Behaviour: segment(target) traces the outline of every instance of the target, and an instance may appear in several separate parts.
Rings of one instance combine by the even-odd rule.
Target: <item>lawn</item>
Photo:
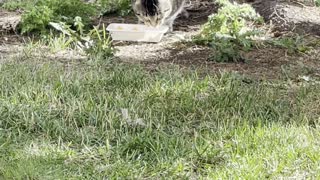
[[[312,81],[271,80],[258,81],[235,73],[204,74],[192,69],[182,69],[172,66],[149,72],[144,67],[118,63],[116,59],[67,62],[51,61],[47,59],[24,56],[1,63],[0,71],[0,179],[114,179],[118,178],[135,179],[241,179],[290,178],[299,179],[320,177],[320,141],[319,120],[320,84]]]
[[[0,179],[185,179],[316,179],[320,177],[320,113],[319,48],[320,40],[297,36],[278,38],[261,44],[248,40],[254,33],[242,36],[241,27],[248,25],[241,19],[243,11],[233,4],[221,11],[217,19],[211,15],[211,21],[208,25],[208,37],[185,39],[180,34],[199,34],[209,15],[218,12],[215,4],[210,1],[200,3],[193,1],[193,7],[189,7],[191,19],[178,19],[175,32],[158,44],[128,43],[110,43],[109,38],[104,31],[91,31],[75,15],[87,15],[91,7],[76,0],[71,1],[53,0],[6,1],[0,12],[0,16],[11,14],[18,18],[23,11],[21,28],[26,27],[26,36],[15,35],[10,31],[0,34]],[[100,19],[92,19],[86,23],[93,25],[97,21],[107,24],[111,22],[136,22],[128,0],[99,0],[95,6],[96,14]],[[67,38],[47,26],[50,21],[59,22],[63,20],[77,29]],[[212,32],[215,28],[235,35],[236,39],[224,39]],[[89,50],[80,46],[85,38],[92,46]],[[28,34],[35,31],[44,35]],[[36,41],[31,37],[39,37],[40,41]],[[62,7],[71,11],[61,11]],[[250,6],[238,6],[245,9]],[[110,16],[99,17],[103,14]]]

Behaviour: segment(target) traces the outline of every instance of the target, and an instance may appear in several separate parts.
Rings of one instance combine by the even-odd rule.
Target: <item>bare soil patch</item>
[[[17,27],[21,20],[21,16],[20,13],[16,12],[11,12],[4,10],[0,8],[0,33],[3,32],[10,32],[15,31]]]
[[[177,65],[183,68],[188,68],[201,69],[203,73],[209,74],[213,74],[221,72],[237,72],[255,79],[277,79],[288,78],[298,80],[303,76],[309,76],[316,79],[320,79],[320,62],[319,49],[304,55],[300,54],[289,55],[285,49],[273,48],[257,49],[244,54],[246,58],[246,62],[228,63],[215,62],[207,60],[209,56],[213,55],[210,49],[202,47],[193,46],[187,48],[171,50],[168,56],[171,57],[152,61],[144,61],[140,64],[144,64],[150,71],[157,70],[158,67],[172,65]]]
[[[207,3],[196,1],[188,9],[190,16],[188,19],[182,18],[177,19],[175,26],[175,32],[171,34],[167,34],[163,41],[157,44],[151,43],[132,43],[128,42],[124,43],[120,42],[116,43],[118,50],[117,57],[123,62],[136,64],[137,63],[144,65],[149,71],[155,71],[160,67],[173,65],[177,65],[183,68],[191,68],[200,69],[205,73],[216,73],[221,71],[236,72],[250,76],[257,79],[277,79],[285,77],[289,78],[298,79],[302,76],[309,76],[319,77],[320,64],[318,60],[310,57],[317,55],[316,50],[313,54],[303,55],[289,55],[285,49],[275,48],[256,49],[243,55],[248,59],[244,62],[234,63],[218,63],[207,60],[212,54],[210,48],[199,46],[189,46],[178,43],[182,40],[188,40],[193,35],[199,32],[200,26],[206,22],[209,15],[217,11],[217,7],[212,3]],[[104,19],[101,22],[109,23],[113,22],[130,23],[136,23],[136,17],[131,17],[125,18],[115,17]]]
[[[265,0],[263,1],[259,0],[255,0],[252,4],[256,11],[265,18],[268,22],[272,22],[275,26],[275,29],[281,31],[292,31],[301,34],[307,34],[320,35],[320,8],[316,7],[314,0]]]

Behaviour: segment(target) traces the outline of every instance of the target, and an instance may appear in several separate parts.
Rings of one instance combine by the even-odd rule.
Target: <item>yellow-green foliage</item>
[[[103,24],[102,28],[96,27],[89,31],[83,29],[84,25],[82,21],[81,17],[76,17],[74,20],[74,25],[76,30],[71,29],[70,26],[65,23],[61,22],[57,23],[50,22],[50,25],[55,29],[62,33],[58,37],[54,35],[46,39],[49,46],[55,43],[58,38],[60,44],[66,48],[78,49],[82,50],[91,58],[107,59],[109,57],[113,56],[114,51],[109,34],[107,34],[105,26]]]
[[[76,0],[41,0],[34,2],[34,6],[27,6],[24,13],[22,17],[22,22],[21,26],[23,34],[24,33],[35,31],[45,31],[50,22],[57,22],[62,21],[72,25],[74,17],[79,16],[83,19],[85,23],[88,23],[90,16],[96,15],[96,9],[94,5],[86,3],[82,1]]]
[[[249,37],[258,33],[258,30],[252,29],[248,26],[249,22],[255,22],[253,23],[263,22],[262,18],[260,17],[250,5],[245,4],[241,5],[228,2],[224,0],[219,0],[218,2],[221,6],[217,13],[209,16],[208,21],[202,28],[201,32],[195,39],[196,42],[211,46],[215,51],[214,59],[217,61],[236,61],[241,59],[240,54],[240,50],[249,50],[252,46],[252,42]]]

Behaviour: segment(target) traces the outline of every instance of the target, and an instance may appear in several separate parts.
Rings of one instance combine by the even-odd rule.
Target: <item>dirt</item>
[[[21,16],[20,13],[16,12],[9,12],[2,9],[0,11],[0,32],[11,32],[16,30],[18,25],[19,24],[21,20]]]
[[[160,43],[151,43],[119,42],[115,42],[116,48],[119,50],[116,54],[122,61],[127,62],[133,62],[137,63],[146,61],[150,61],[150,62],[159,60],[160,61],[173,58],[171,50],[175,48],[176,43],[184,40],[188,40],[199,31],[200,27],[206,22],[209,15],[217,11],[217,6],[213,3],[209,3],[205,1],[194,1],[186,8],[189,13],[189,18],[179,17],[176,21],[174,25],[174,32],[166,34]],[[113,16],[110,16],[100,19],[100,21],[95,23],[103,23],[107,24],[111,23],[137,23],[137,18],[134,16],[123,17]]]
[[[221,63],[209,61],[208,58],[214,55],[209,48],[201,46],[191,45],[180,42],[189,40],[193,35],[198,33],[201,27],[207,20],[207,16],[217,11],[217,6],[206,1],[194,0],[187,9],[190,14],[188,19],[181,17],[176,20],[173,33],[166,34],[161,43],[144,43],[122,42],[113,42],[118,50],[116,56],[119,61],[130,64],[140,64],[150,71],[157,71],[164,67],[175,65],[185,69],[199,69],[206,74],[212,74],[225,71],[230,72],[237,72],[256,79],[270,79],[289,78],[299,81],[303,77],[307,77],[320,79],[320,49],[315,49],[307,54],[289,54],[285,49],[265,47],[248,52],[243,54],[246,60],[245,62],[231,63]],[[17,35],[3,34],[0,34],[0,60],[8,58],[8,55],[21,52],[23,48],[23,38]],[[96,20],[94,24],[103,23],[107,24],[112,23],[136,23],[137,19],[133,16],[121,17],[113,15]],[[65,53],[59,52],[58,55],[47,55],[53,60],[68,61],[71,59],[79,59],[78,55],[74,53]],[[4,13],[0,9],[0,15]],[[1,16],[3,20],[6,17]]]
[[[320,35],[320,8],[316,7],[313,0],[266,0],[262,1],[260,0],[256,0],[252,4],[258,13],[264,17],[267,22],[272,22],[276,30],[283,31],[290,31],[298,33],[302,35],[307,34]]]
[[[208,58],[213,55],[210,49],[206,47],[184,45],[178,42],[185,40],[190,40],[191,36],[199,32],[201,25],[205,23],[209,15],[217,11],[217,7],[211,3],[204,3],[198,2],[198,4],[194,4],[187,9],[190,14],[190,19],[178,18],[175,24],[175,33],[167,34],[161,42],[156,44],[152,43],[127,43],[117,42],[116,44],[118,51],[116,55],[123,62],[144,65],[149,71],[157,71],[159,67],[177,65],[183,68],[189,68],[200,69],[205,73],[215,73],[223,71],[234,72],[238,72],[257,79],[278,79],[283,77],[297,79],[305,75],[310,75],[310,72],[313,72],[314,77],[319,78],[318,72],[320,69],[320,65],[318,61],[309,57],[310,55],[289,55],[286,50],[277,48],[268,48],[258,49],[244,54],[246,61],[237,63],[219,63],[211,61]],[[125,23],[136,23],[136,18],[131,16],[127,18],[117,17],[102,19],[101,22],[108,23],[114,22]]]
[[[310,76],[316,79],[320,79],[320,66],[319,51],[316,51],[307,55],[289,55],[287,51],[283,49],[273,48],[258,49],[244,54],[246,62],[228,63],[209,61],[208,57],[215,55],[207,48],[192,46],[182,50],[181,49],[171,50],[167,56],[171,58],[163,58],[151,61],[149,60],[142,61],[139,63],[146,66],[149,71],[157,71],[159,67],[177,65],[183,68],[187,68],[200,69],[205,74],[213,74],[223,72],[234,72],[242,74],[255,79],[264,80],[289,78],[293,80],[298,80],[303,76]]]

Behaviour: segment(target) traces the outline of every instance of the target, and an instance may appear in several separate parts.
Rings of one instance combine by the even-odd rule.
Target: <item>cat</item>
[[[181,14],[186,17],[190,16],[189,15],[188,12],[184,9],[185,1],[187,0],[132,0],[132,4],[133,10],[136,16],[138,17],[139,23],[143,23],[148,26],[157,27],[164,25],[168,26],[169,28],[169,32],[173,32],[173,24],[178,15]]]

